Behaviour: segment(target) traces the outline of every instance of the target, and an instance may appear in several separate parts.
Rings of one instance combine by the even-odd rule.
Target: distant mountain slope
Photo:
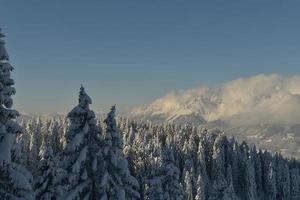
[[[288,77],[282,77],[274,74],[272,75],[259,75],[247,78],[238,79],[224,84],[218,87],[202,87],[184,91],[172,92],[148,105],[134,109],[129,115],[129,118],[147,120],[154,122],[189,123],[196,125],[202,125],[211,128],[220,128],[226,131],[228,134],[233,135],[242,140],[247,140],[258,145],[259,147],[281,152],[287,156],[292,155],[300,158],[299,146],[300,142],[300,76]]]

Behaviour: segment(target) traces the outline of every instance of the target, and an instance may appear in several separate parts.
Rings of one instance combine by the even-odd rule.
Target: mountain
[[[146,120],[156,123],[166,122],[183,124],[188,123],[201,126],[209,129],[218,128],[224,130],[228,135],[232,135],[241,140],[246,140],[250,142],[255,143],[258,147],[280,152],[286,156],[294,156],[300,158],[300,151],[299,147],[300,141],[300,76],[284,77],[275,74],[267,75],[262,74],[260,75],[237,79],[215,87],[200,87],[192,89],[171,92],[163,97],[156,100],[151,104],[133,109],[129,115],[131,119]]]

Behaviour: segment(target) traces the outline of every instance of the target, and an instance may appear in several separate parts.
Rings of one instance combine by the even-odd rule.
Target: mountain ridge
[[[133,109],[129,115],[129,118],[133,119],[150,121],[156,123],[165,123],[190,124],[204,127],[209,129],[216,128],[223,130],[229,135],[235,136],[240,140],[245,140],[255,144],[260,148],[272,150],[274,152],[280,152],[287,157],[294,156],[300,159],[300,151],[298,147],[300,143],[300,76],[287,77],[283,77],[276,74],[266,75],[262,74],[250,77],[237,79],[223,84],[217,87],[200,87],[188,90],[174,91],[156,100],[148,105]]]

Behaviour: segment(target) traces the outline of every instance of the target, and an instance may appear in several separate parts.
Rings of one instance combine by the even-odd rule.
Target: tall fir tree
[[[39,140],[41,139],[40,134],[39,127],[40,125],[38,124],[36,120],[34,120],[30,128],[32,128],[30,136],[29,152],[30,150],[28,165],[29,165],[29,169],[32,171],[34,176],[36,175],[37,164],[39,159],[39,149],[40,151]]]
[[[257,189],[255,177],[255,171],[253,159],[251,157],[247,160],[246,169],[246,199],[249,200],[256,200],[257,198]]]
[[[104,194],[103,199],[110,199],[123,200],[127,199],[132,200],[140,198],[139,189],[139,184],[135,177],[132,176],[129,168],[128,163],[124,156],[122,152],[122,140],[120,134],[115,117],[116,113],[116,107],[112,106],[110,111],[104,121],[106,125],[106,129],[104,139],[103,153],[104,155],[104,172],[103,185],[105,185]]]
[[[11,154],[13,146],[16,141],[16,134],[21,133],[22,129],[14,119],[20,114],[15,110],[11,109],[13,104],[13,101],[11,96],[15,94],[15,88],[11,86],[14,85],[14,80],[10,78],[10,74],[13,69],[13,67],[8,63],[9,57],[6,50],[4,46],[5,42],[3,40],[4,34],[2,34],[0,28],[0,195],[1,199],[19,200],[30,200],[34,199],[34,197],[31,184],[32,180],[32,176],[22,165],[12,162],[12,158]]]
[[[267,188],[266,186],[267,192],[267,199],[270,200],[276,200],[276,192],[277,194],[276,187],[276,173],[274,169],[274,164],[271,162],[269,165],[267,177]]]
[[[73,199],[71,200],[84,199],[91,200],[96,199],[100,199],[103,194],[101,178],[103,174],[101,170],[102,168],[101,143],[101,129],[97,124],[94,112],[88,107],[92,102],[91,98],[86,93],[82,86],[79,93],[79,104],[68,113],[68,117],[70,121],[70,126],[66,134],[66,140],[62,157],[62,167],[65,171],[65,177],[60,184],[61,185],[66,186],[61,190],[65,191],[65,194],[61,195],[61,199]]]
[[[225,177],[225,160],[224,143],[223,136],[218,136],[215,141],[214,144],[213,148],[212,169],[212,175],[213,186],[212,184],[209,200],[213,200],[222,199],[224,195],[223,192],[227,186],[227,183]]]
[[[186,171],[184,178],[184,184],[185,192],[185,196],[184,194],[185,198],[183,199],[188,200],[194,200],[193,191],[193,185],[192,180],[193,178],[189,171]]]
[[[164,199],[169,200],[182,200],[184,197],[183,187],[181,183],[180,182],[180,171],[176,166],[174,157],[174,153],[172,149],[167,149],[163,154],[163,159],[161,169],[163,185],[164,197]]]
[[[203,175],[199,175],[197,181],[196,188],[197,186],[197,192],[195,198],[195,200],[205,200],[207,195],[206,192],[206,184],[202,176]]]
[[[40,160],[38,164],[38,168],[37,179],[35,183],[35,188],[36,198],[39,200],[56,200],[56,199],[58,195],[55,186],[57,183],[59,177],[57,176],[56,169],[57,169],[56,162],[53,155],[53,151],[51,147],[48,143],[43,140],[40,150],[39,154]]]
[[[291,187],[290,189],[290,193],[291,197],[290,195],[291,200],[299,200],[300,198],[300,183],[299,168],[294,168],[290,170],[290,184],[291,182],[290,187]]]
[[[154,169],[149,170],[150,174],[151,177],[144,181],[145,182],[144,193],[143,199],[148,200],[164,200],[164,195],[162,185],[162,181],[161,177],[157,174],[157,168],[155,168],[151,167]]]

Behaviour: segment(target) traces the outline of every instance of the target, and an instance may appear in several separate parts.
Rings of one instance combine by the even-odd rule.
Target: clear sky
[[[25,0],[0,0],[0,26],[6,35],[6,46],[15,69],[13,76],[16,82],[15,107],[22,111],[33,113],[58,112],[66,112],[76,105],[79,87],[82,82],[94,102],[93,110],[108,110],[109,106],[116,103],[123,110],[133,106],[147,103],[171,90],[183,89],[203,85],[215,85],[235,78],[263,73],[277,73],[283,75],[300,74],[300,0],[258,0],[240,1],[220,0],[216,1],[152,0],[98,0]]]

